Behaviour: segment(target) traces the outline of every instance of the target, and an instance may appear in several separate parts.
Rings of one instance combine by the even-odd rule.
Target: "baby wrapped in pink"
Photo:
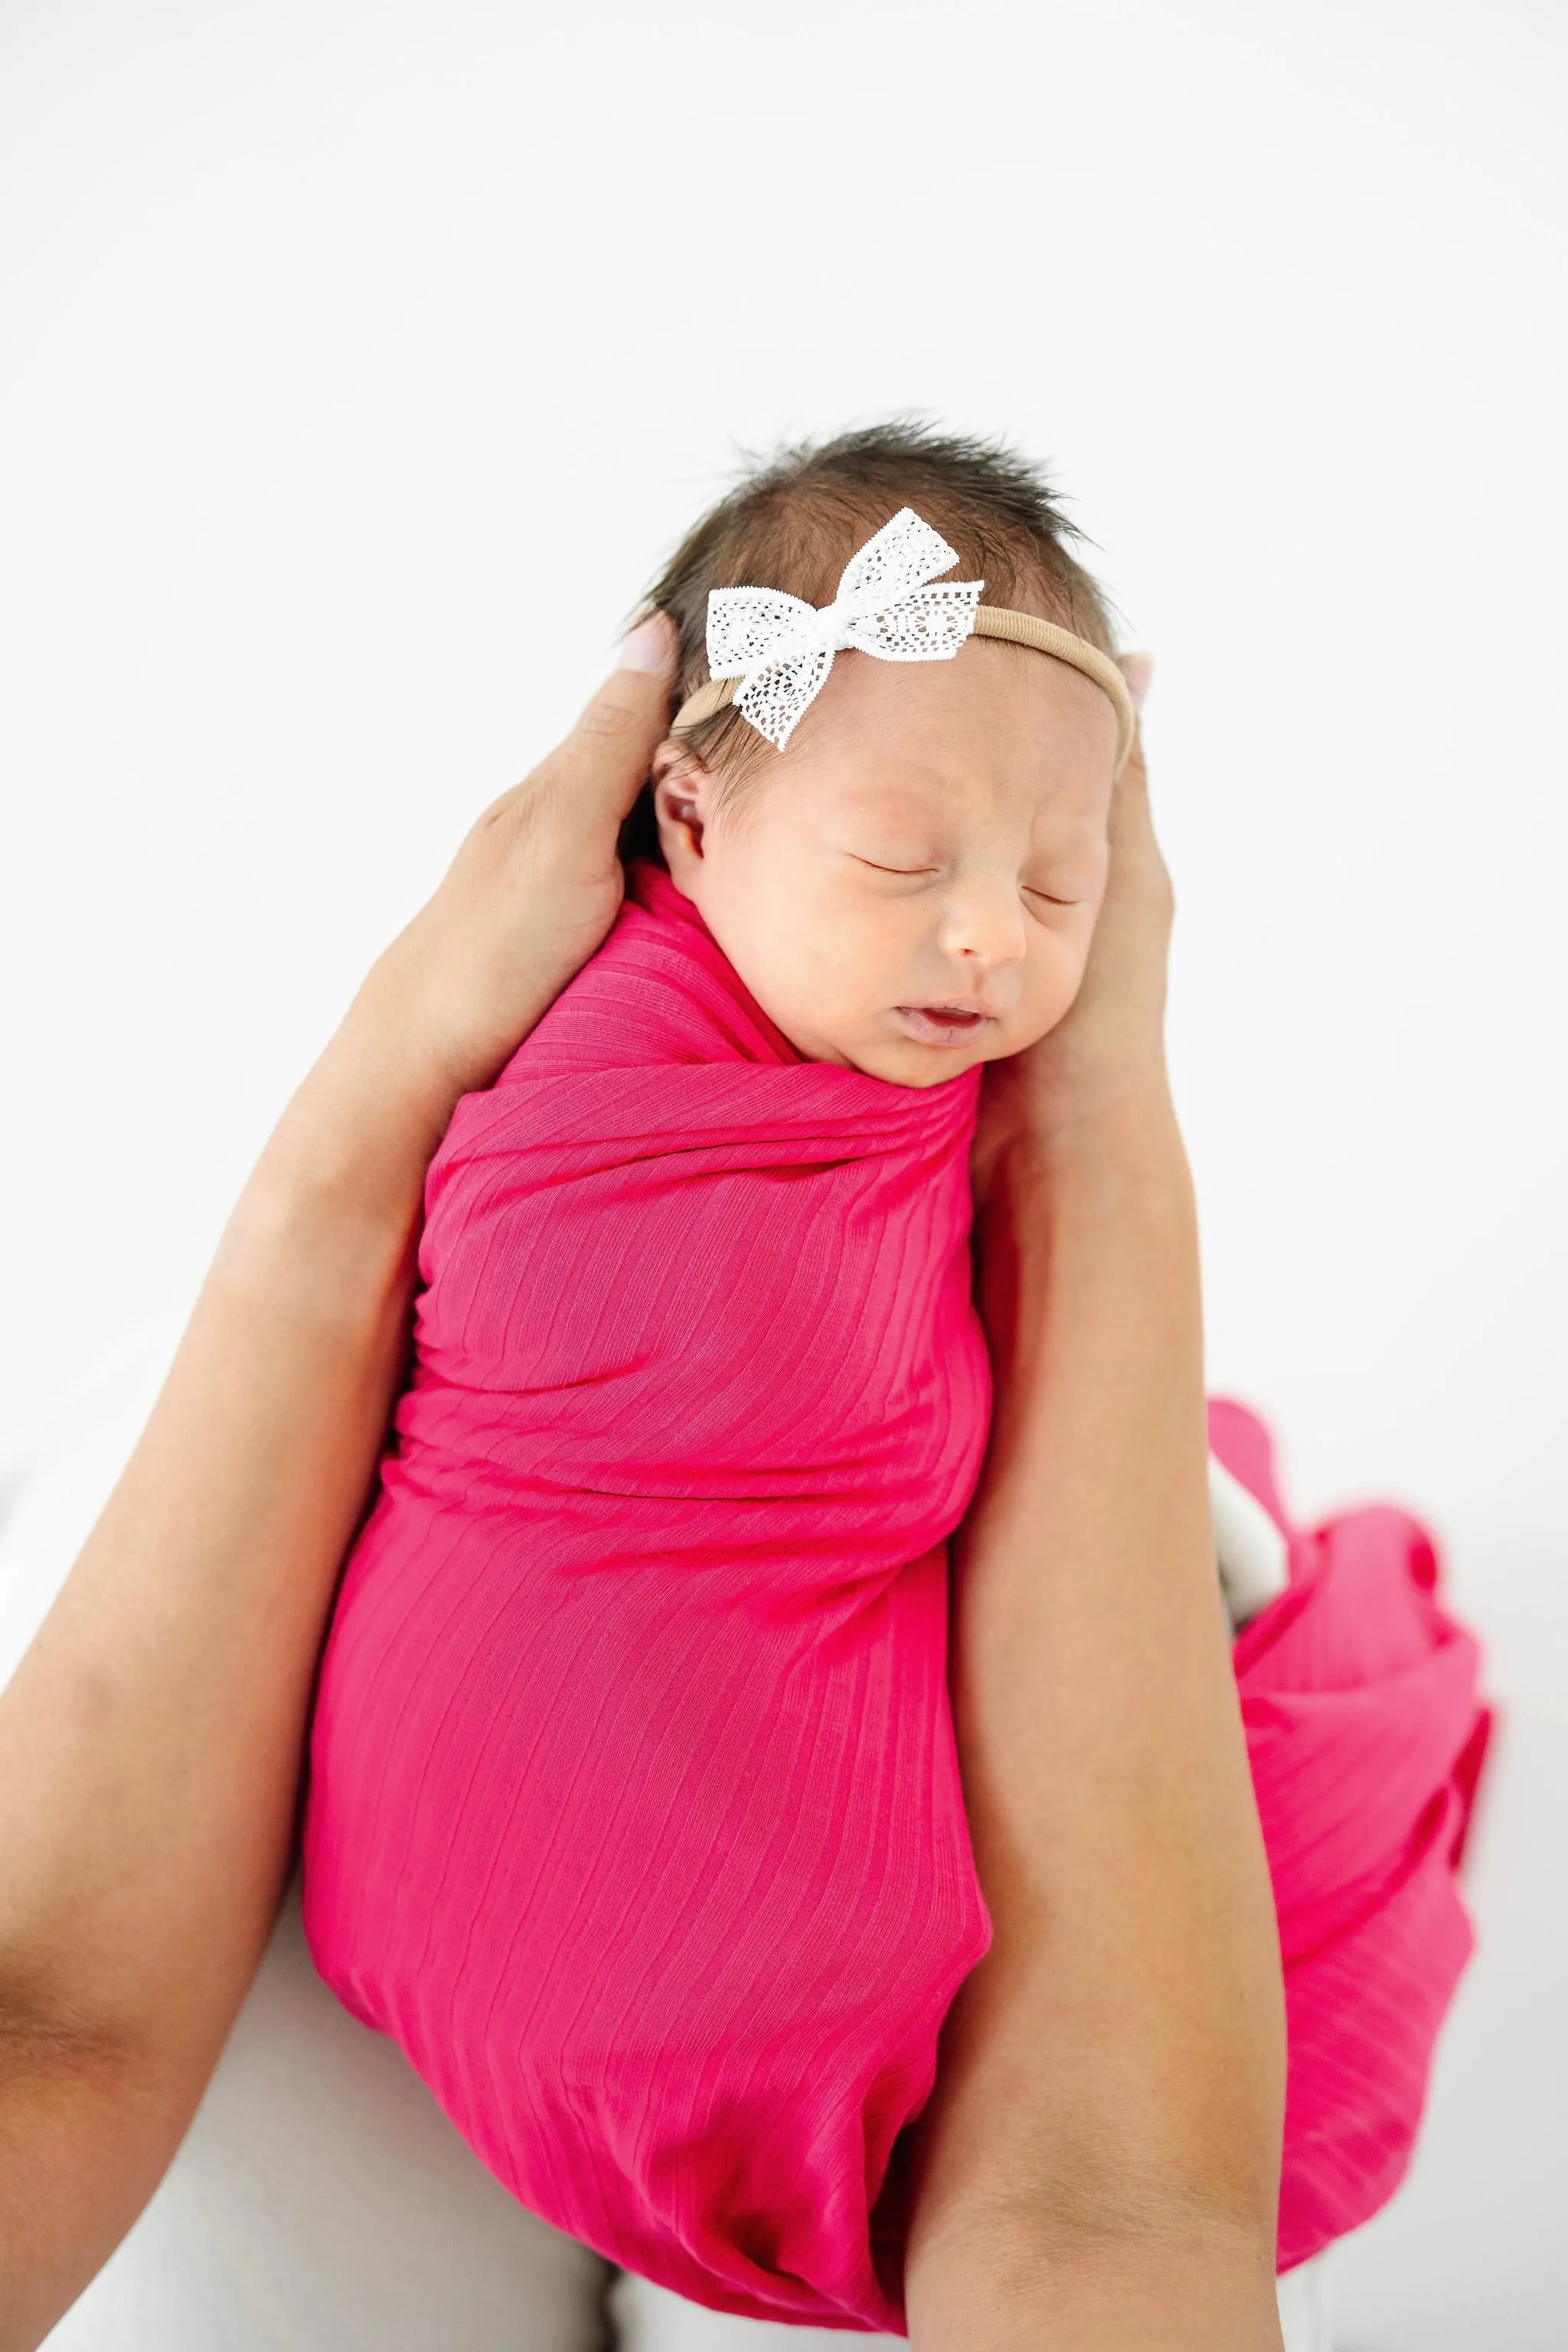
[[[306,1927],[321,1973],[359,2018],[395,2037],[485,2163],[526,2206],[628,2267],[715,2308],[820,2326],[900,2331],[908,2134],[931,2087],[942,2016],[989,1939],[964,1818],[946,1692],[947,1538],[972,1496],[987,1433],[988,1361],[970,1297],[968,1157],[980,1072],[917,1089],[802,1057],[750,997],[693,907],[658,867],[639,863],[616,929],[488,1090],[462,1102],[429,1176],[416,1366],[374,1507],[350,1563],[322,1669],[306,1834]],[[1237,1660],[1285,1938],[1293,2053],[1280,2262],[1295,2262],[1376,2208],[1405,2168],[1433,2035],[1469,1941],[1452,1881],[1478,1750],[1472,1647],[1438,1610],[1420,1530],[1388,1512],[1295,1539],[1292,1591],[1246,1633]],[[1220,1415],[1215,1442],[1274,1508],[1255,1424]]]

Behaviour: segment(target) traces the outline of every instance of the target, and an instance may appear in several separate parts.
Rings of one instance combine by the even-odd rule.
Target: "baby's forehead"
[[[879,757],[860,754],[823,763],[818,806],[825,816],[921,831],[946,839],[997,825],[1035,835],[1075,830],[1103,816],[1110,793],[1096,788],[1093,778],[1065,776],[1047,758],[1027,764],[990,762],[980,757],[959,761],[906,750],[900,754]]]
[[[1117,712],[1100,687],[1070,667],[1023,647],[972,644],[951,662],[884,663],[853,652],[836,662],[820,695],[780,762],[780,775],[800,768],[839,812],[883,821],[962,828],[1001,818],[1039,832],[1085,820],[1104,824],[1119,743]]]

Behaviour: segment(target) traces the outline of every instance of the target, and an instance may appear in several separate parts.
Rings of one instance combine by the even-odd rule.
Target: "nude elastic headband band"
[[[1121,669],[1113,660],[1095,646],[1056,625],[1018,611],[977,604],[973,616],[973,635],[1024,646],[1068,664],[1098,686],[1112,703],[1118,720],[1117,773],[1123,765],[1133,739],[1135,719],[1131,696]],[[742,680],[728,677],[705,683],[682,703],[671,724],[671,733],[689,731],[731,704]]]

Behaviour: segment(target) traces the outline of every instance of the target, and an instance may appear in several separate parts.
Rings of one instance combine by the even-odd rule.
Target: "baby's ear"
[[[661,845],[672,877],[679,878],[680,866],[700,860],[706,826],[711,812],[714,779],[695,753],[676,738],[666,738],[655,750],[651,768],[655,810]]]

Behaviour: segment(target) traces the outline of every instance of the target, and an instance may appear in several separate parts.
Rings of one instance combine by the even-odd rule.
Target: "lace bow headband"
[[[952,659],[972,634],[1023,645],[1070,665],[1101,688],[1117,710],[1119,772],[1132,741],[1135,715],[1121,670],[1105,653],[1070,632],[1023,612],[979,605],[984,582],[943,583],[937,578],[959,561],[954,549],[907,506],[861,546],[844,569],[834,602],[819,609],[783,591],[746,586],[710,591],[706,628],[710,682],[696,690],[677,711],[671,731],[688,731],[733,701],[749,722],[781,750],[827,678],[837,650],[854,649],[893,662]]]

